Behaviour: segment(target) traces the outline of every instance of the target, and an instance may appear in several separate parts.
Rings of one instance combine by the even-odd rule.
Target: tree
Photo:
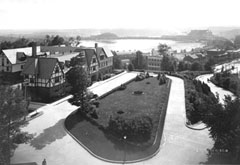
[[[113,69],[122,69],[123,67],[121,62],[121,58],[120,60],[119,55],[118,57],[114,51],[113,55],[114,53],[113,60]]]
[[[174,59],[173,58],[168,56],[169,55],[164,55],[162,59],[161,66],[161,70],[166,71],[174,71],[175,69],[174,63]]]
[[[43,46],[44,44],[46,46],[51,44],[51,39],[50,35],[46,35],[45,38]]]
[[[206,71],[211,71],[212,69],[213,64],[214,66],[214,59],[213,58],[209,58],[207,62],[205,63],[204,68]]]
[[[135,70],[134,69],[134,67],[132,63],[131,62],[128,66],[128,70],[131,71]]]
[[[13,89],[8,86],[0,86],[0,119],[0,155],[2,155],[2,157],[0,157],[0,161],[4,162],[4,164],[10,164],[10,158],[18,144],[28,142],[32,137],[33,136],[29,134],[21,131],[21,128],[27,124],[25,117],[27,113],[27,104],[25,99],[24,101],[23,92],[19,89]]]
[[[225,38],[221,37],[217,37],[216,39],[216,36],[214,40],[209,40],[207,44],[209,46],[220,49],[226,50],[230,50],[234,48],[235,46],[233,42]]]
[[[51,42],[51,45],[48,46],[60,45],[64,43],[64,41],[63,37],[61,37],[58,35],[57,35],[54,37],[53,38]]]
[[[185,65],[184,61],[180,61],[178,65],[178,71],[184,71],[185,69]]]
[[[81,39],[82,38],[78,35],[76,38],[77,41],[80,41]]]
[[[29,40],[24,38],[20,38],[18,39],[12,43],[14,48],[18,48],[27,47],[28,46]]]
[[[191,67],[191,70],[194,71],[202,71],[202,65],[200,63],[196,62],[194,62]]]
[[[120,139],[121,139],[125,136],[127,136],[127,140],[132,142],[135,143],[147,142],[151,137],[153,126],[152,120],[149,116],[143,115],[140,116],[128,117],[117,116],[113,118],[111,117],[109,120],[107,130]]]
[[[10,49],[14,47],[13,46],[12,42],[8,41],[5,41],[1,42],[0,46],[0,50],[6,49]]]
[[[169,45],[163,44],[160,43],[158,46],[158,51],[160,55],[166,55],[167,51],[172,47],[167,46]]]
[[[78,106],[80,106],[79,110],[80,110],[83,112],[87,113],[89,109],[89,102],[88,104],[89,99],[87,90],[88,82],[88,78],[87,73],[83,67],[77,66],[79,67],[74,67],[68,72],[66,76],[68,83],[70,83],[71,87],[72,87],[71,92],[72,95],[73,93],[73,98],[68,101],[73,105]]]
[[[234,44],[236,48],[239,48],[240,46],[240,35],[237,35],[234,40]]]
[[[141,51],[137,51],[136,54],[136,58],[133,59],[132,62],[134,66],[134,68],[139,69],[145,69],[146,67],[146,66],[143,55]]]

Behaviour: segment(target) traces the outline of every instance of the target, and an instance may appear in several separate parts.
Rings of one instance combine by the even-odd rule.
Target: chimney
[[[95,43],[95,48],[99,47],[98,46],[98,43]]]
[[[37,57],[37,49],[36,42],[33,42],[32,47],[32,57]]]

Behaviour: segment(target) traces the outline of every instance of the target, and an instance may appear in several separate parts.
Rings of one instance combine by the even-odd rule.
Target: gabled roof
[[[95,48],[78,48],[80,49],[76,49],[75,52],[85,51],[83,52],[85,52],[85,56],[87,64],[89,67],[91,65],[91,61],[93,56],[97,54],[96,53]]]
[[[86,58],[87,64],[89,67],[91,65],[91,61],[93,56],[96,55],[95,50],[93,49],[85,49],[86,54]]]
[[[45,58],[41,57],[43,58],[28,58],[26,63],[22,72],[22,74],[29,75],[33,75],[37,74],[38,78],[48,79],[52,77],[51,76],[54,70],[54,68],[58,62],[58,59],[56,58]]]
[[[103,49],[105,53],[108,58],[111,57],[113,57],[113,55],[111,51],[106,47],[103,47]]]
[[[100,55],[103,50],[103,48],[99,47],[96,48],[96,53],[98,57],[99,59],[100,57]],[[105,54],[105,53],[104,52],[104,54]]]
[[[19,52],[23,53],[27,56],[32,56],[32,47],[27,47],[25,48],[21,48],[11,49],[7,49],[1,51],[6,55],[6,56],[10,62],[12,64],[16,64],[17,62],[17,53]],[[40,46],[37,46],[37,54],[41,53],[40,52]]]

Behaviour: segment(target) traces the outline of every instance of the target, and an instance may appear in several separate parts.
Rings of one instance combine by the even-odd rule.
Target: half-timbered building
[[[28,58],[26,63],[23,69],[22,74],[23,74],[25,79],[28,83],[28,85],[27,90],[31,97],[31,99],[36,101],[40,100],[47,101],[60,96],[64,94],[65,78],[65,76],[60,64],[57,58],[47,58],[43,57],[39,58],[33,58],[35,57],[31,58]]]

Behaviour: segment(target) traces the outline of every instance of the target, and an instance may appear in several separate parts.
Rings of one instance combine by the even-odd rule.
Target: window
[[[93,68],[93,71],[96,71],[96,66],[93,66],[92,70]]]
[[[59,83],[60,81],[60,77],[55,77],[55,83]]]
[[[30,78],[30,83],[34,83],[34,79],[32,78]]]
[[[9,67],[6,67],[6,71],[9,71]]]
[[[96,63],[96,58],[93,58],[92,61],[92,63]]]
[[[21,69],[25,68],[24,67],[24,65],[21,65]]]
[[[7,64],[9,64],[9,60],[7,58]]]
[[[104,55],[101,55],[100,58],[100,60],[103,60],[104,59]]]
[[[56,67],[55,72],[55,73],[59,73],[59,67]]]

